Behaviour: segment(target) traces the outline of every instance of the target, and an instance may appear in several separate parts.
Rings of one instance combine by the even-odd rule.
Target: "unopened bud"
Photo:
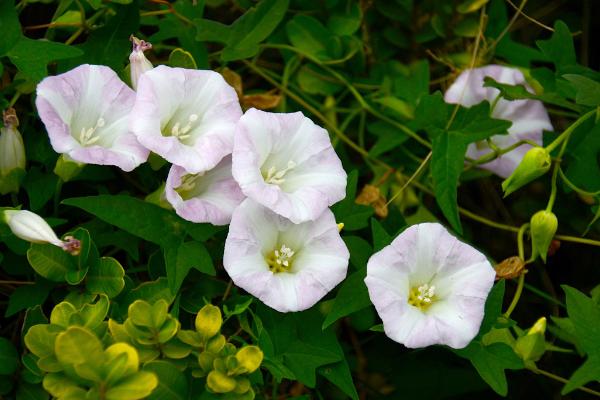
[[[557,217],[551,211],[541,210],[533,215],[530,222],[530,228],[533,252],[534,255],[539,254],[544,262],[546,262],[548,251],[553,238],[557,230],[558,224]]]
[[[515,344],[515,352],[520,355],[525,362],[535,362],[539,360],[544,353],[546,349],[545,337],[544,336],[546,325],[546,318],[542,317],[531,327],[525,335],[518,338]]]
[[[25,149],[21,135],[17,129],[19,123],[14,109],[11,108],[3,112],[3,117],[4,127],[0,128],[0,194],[6,194],[12,192],[18,192],[21,180],[25,173],[26,158],[25,157]]]
[[[49,243],[62,248],[63,247],[63,243],[44,219],[38,215],[30,211],[24,210],[4,210],[2,213],[2,218],[9,227],[14,235],[22,239],[32,243]]]
[[[144,56],[144,51],[152,48],[151,43],[145,41],[137,38],[131,34],[130,39],[132,43],[132,51],[129,57],[130,63],[131,84],[134,90],[137,90],[137,82],[142,74],[147,71],[153,69],[153,64]]]
[[[502,183],[502,187],[505,197],[509,195],[516,190],[537,178],[545,174],[551,167],[551,158],[549,153],[544,147],[534,147],[527,152],[520,163],[510,176]]]

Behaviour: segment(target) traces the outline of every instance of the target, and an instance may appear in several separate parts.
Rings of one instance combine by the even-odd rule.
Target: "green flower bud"
[[[549,152],[544,147],[534,147],[527,152],[520,163],[511,175],[507,179],[503,181],[502,186],[505,197],[509,195],[516,190],[537,178],[545,174],[551,167],[551,160]]]
[[[262,350],[257,346],[246,346],[239,350],[235,356],[239,364],[239,368],[241,373],[251,373],[260,367],[264,356]]]
[[[81,171],[85,165],[85,164],[74,161],[64,154],[59,157],[57,161],[54,169],[54,173],[64,182],[68,182],[77,176]]]
[[[227,393],[233,391],[237,385],[237,381],[233,378],[228,376],[224,373],[216,370],[213,370],[208,374],[206,384],[207,388],[211,391],[215,393]]]
[[[558,222],[557,217],[550,211],[542,210],[533,215],[530,222],[530,228],[533,252],[534,255],[539,254],[544,262],[546,262],[547,253],[552,240],[557,230]]]
[[[544,336],[546,325],[546,318],[542,317],[528,330],[527,334],[518,338],[515,345],[515,352],[526,362],[537,362],[542,356],[546,349],[545,337]]]
[[[25,173],[26,158],[25,157],[25,150],[22,137],[17,129],[18,125],[18,121],[14,109],[9,109],[3,112],[4,122],[4,127],[0,128],[0,194],[6,194],[12,192],[17,193],[19,190],[20,183]]]
[[[202,337],[203,342],[205,342],[209,339],[217,334],[220,330],[222,323],[222,318],[220,309],[218,307],[208,304],[199,311],[196,317],[195,322],[195,326],[197,331]]]

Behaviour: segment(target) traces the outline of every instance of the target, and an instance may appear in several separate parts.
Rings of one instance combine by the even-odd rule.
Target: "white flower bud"
[[[52,229],[44,219],[38,215],[28,210],[3,210],[2,217],[9,227],[14,235],[24,240],[34,243],[50,243],[56,246],[63,248],[64,243],[60,240]]]
[[[137,83],[140,76],[147,71],[153,69],[153,64],[144,56],[144,51],[152,48],[151,43],[139,39],[132,35],[131,34],[130,39],[132,42],[132,51],[129,57],[130,62],[131,84],[134,90],[137,90]]]
[[[24,174],[26,162],[24,145],[21,135],[17,129],[18,121],[14,109],[11,108],[3,112],[4,127],[0,129],[0,194],[6,194],[10,192],[18,192],[20,179]]]

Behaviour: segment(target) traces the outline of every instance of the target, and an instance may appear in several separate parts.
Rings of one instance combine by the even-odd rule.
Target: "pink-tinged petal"
[[[533,89],[528,85],[523,74],[518,69],[494,65],[484,67],[464,70],[445,93],[445,102],[459,104],[468,107],[487,100],[491,104],[496,103],[491,114],[495,118],[508,120],[512,122],[512,126],[508,130],[508,135],[496,135],[491,138],[495,145],[501,148],[505,148],[525,139],[541,145],[543,130],[551,131],[553,128],[546,110],[541,102],[536,100],[519,100],[509,101],[502,98],[495,102],[500,93],[498,89],[483,86],[485,77],[490,77],[501,83],[513,85],[523,85],[529,92],[533,93]],[[508,177],[520,162],[526,152],[532,147],[528,144],[523,144],[512,151],[502,155],[496,159],[479,166],[504,178]],[[476,159],[492,151],[485,142],[469,144],[466,156],[470,158]]]
[[[106,165],[114,165],[126,171],[130,171],[147,160],[149,152],[139,144],[128,128],[130,114],[135,98],[135,92],[121,81],[114,71],[107,67],[85,64],[60,75],[45,78],[37,87],[36,105],[41,119],[46,127],[52,145],[56,152],[66,154],[76,161],[83,163]]]
[[[225,82],[221,75],[213,71],[195,70],[159,66],[142,74],[139,79],[135,104],[132,112],[131,129],[143,145],[172,163],[182,167],[189,173],[197,173],[211,169],[225,156],[232,151],[235,126],[242,113],[235,90]]]
[[[231,174],[231,157],[230,154],[212,169],[197,175],[188,175],[182,167],[174,165],[170,169],[165,188],[166,197],[179,216],[191,222],[202,223],[207,222],[216,225],[225,225],[230,222],[233,211],[242,201],[245,197]]]
[[[347,176],[331,144],[327,131],[316,125],[300,112],[286,114],[282,113],[270,113],[250,108],[239,121],[235,133],[233,156],[233,174],[246,196],[296,223],[317,219],[325,209],[345,197],[345,192]]]
[[[399,235],[392,243],[373,255],[368,262],[365,283],[368,289],[370,298],[383,322],[385,334],[392,339],[411,348],[442,344],[455,348],[465,347],[477,334],[483,317],[485,302],[495,279],[494,270],[483,254],[454,237],[441,224],[431,223],[425,223],[411,226]],[[421,308],[409,302],[411,291],[424,285],[433,290],[431,302],[427,308]]]
[[[299,224],[295,224],[250,199],[246,199],[234,212],[225,246],[223,263],[227,272],[235,284],[261,300],[270,307],[282,312],[300,311],[310,308],[343,280],[346,275],[349,257],[349,252],[339,234],[335,219],[331,211],[327,210],[316,220]],[[266,259],[274,250],[279,250],[283,244],[295,252],[288,271],[272,272]]]

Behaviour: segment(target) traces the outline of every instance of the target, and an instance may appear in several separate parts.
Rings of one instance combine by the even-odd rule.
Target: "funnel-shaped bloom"
[[[553,129],[547,112],[541,102],[536,100],[519,100],[509,101],[499,97],[500,93],[498,89],[484,86],[484,77],[490,77],[500,83],[512,85],[523,85],[528,91],[533,92],[519,69],[494,65],[484,67],[464,70],[445,93],[445,101],[449,103],[460,104],[466,107],[474,105],[486,100],[493,106],[492,117],[511,121],[512,125],[508,130],[508,135],[496,135],[491,138],[492,142],[499,148],[506,148],[522,140],[527,140],[542,145],[542,131]],[[528,144],[524,144],[488,163],[479,166],[493,172],[501,177],[506,178],[513,172],[527,151],[532,147]],[[476,159],[492,151],[484,141],[470,144],[465,156]]]
[[[280,215],[285,217],[296,223],[317,219],[325,209],[345,197],[347,176],[338,157],[333,148],[327,131],[316,125],[300,112],[286,114],[265,112],[250,108],[237,124],[233,155],[233,174],[245,195]]]
[[[333,214],[327,209],[315,220],[296,225],[250,199],[246,199],[234,212],[225,244],[224,259],[224,267],[235,284],[258,298],[271,308],[281,312],[300,311],[310,308],[336,286],[346,275],[349,257],[349,252],[340,236]]]
[[[142,74],[138,81],[136,102],[132,112],[131,128],[140,142],[149,149],[174,164],[183,167],[188,173],[197,173],[211,169],[226,155],[232,151],[235,126],[242,113],[235,90],[227,84],[221,75],[213,71],[184,69],[159,66]]]
[[[484,305],[495,278],[495,271],[483,254],[451,235],[442,225],[435,223],[424,223],[409,227],[389,245],[373,255],[368,261],[366,282],[371,300],[383,322],[385,332],[388,337],[412,349],[437,344],[444,344],[454,348],[463,348],[477,335],[484,315]]]
[[[230,222],[233,211],[242,201],[245,197],[231,174],[231,155],[224,158],[216,167],[208,171],[195,174],[189,174],[181,167],[174,165],[170,169],[165,188],[166,198],[173,207],[178,215],[187,220],[198,223],[208,222],[217,225],[225,225]]]
[[[45,78],[37,87],[36,105],[40,116],[47,129],[52,146],[56,152],[66,154],[72,159],[81,163],[107,165],[115,165],[125,171],[130,171],[147,160],[149,152],[139,144],[134,135],[128,130],[129,118],[135,98],[135,92],[119,79],[116,73],[107,67],[86,64],[62,74]]]

